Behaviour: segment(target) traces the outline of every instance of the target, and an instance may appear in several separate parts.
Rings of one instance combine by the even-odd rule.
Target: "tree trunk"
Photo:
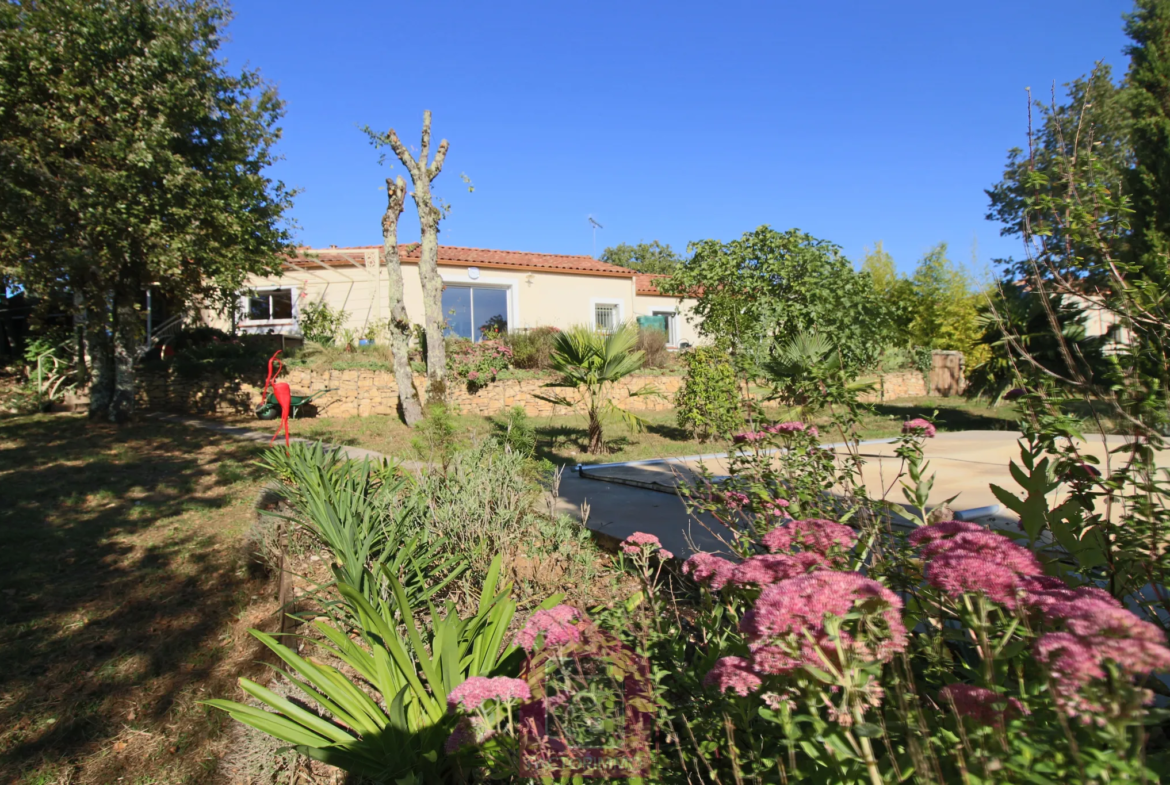
[[[393,182],[387,177],[388,204],[382,224],[388,280],[390,315],[388,330],[395,376],[399,394],[400,414],[406,425],[412,426],[423,418],[423,411],[414,382],[409,360],[409,344],[412,332],[409,318],[404,305],[404,285],[398,248],[397,233],[398,220],[403,210],[406,193],[406,183],[399,177]]]
[[[90,386],[89,415],[90,419],[107,419],[111,402],[114,396],[115,378],[113,343],[112,337],[113,327],[109,305],[112,298],[107,296],[98,299],[87,308],[88,323],[87,340],[89,345],[92,370],[92,382]]]
[[[587,451],[591,454],[600,454],[604,451],[603,431],[601,422],[596,412],[591,410],[589,413],[588,434],[589,443]]]
[[[75,382],[79,392],[83,389],[88,379],[88,371],[86,365],[87,313],[84,296],[80,290],[75,290],[73,294],[74,314],[75,368],[74,366]]]
[[[401,142],[393,128],[387,133],[387,141],[410,174],[414,188],[412,195],[418,209],[421,240],[419,268],[422,287],[427,341],[426,357],[428,382],[428,402],[446,400],[446,371],[445,348],[443,336],[445,321],[442,306],[442,294],[443,284],[437,269],[438,225],[443,213],[433,204],[430,183],[440,174],[449,145],[446,139],[441,142],[432,161],[429,165],[431,112],[425,111],[419,155],[417,161]]]
[[[121,424],[128,420],[133,411],[135,391],[135,365],[142,336],[142,327],[138,313],[130,302],[119,301],[115,312],[114,353],[115,380],[113,395],[109,407],[108,418],[111,422]]]
[[[437,215],[427,218],[423,216],[427,213],[438,213],[437,209],[429,205],[429,195],[424,202],[420,198],[416,188],[415,197],[420,215],[421,237],[419,268],[423,294],[427,351],[428,401],[441,401],[446,399],[446,369],[444,333],[445,317],[442,307],[442,295],[443,285],[437,266],[437,231],[438,219]]]

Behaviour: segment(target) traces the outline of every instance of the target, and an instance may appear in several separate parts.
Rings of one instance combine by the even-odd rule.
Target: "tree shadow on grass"
[[[221,462],[248,463],[257,447],[179,425],[156,422],[113,428],[65,416],[0,421],[0,483],[5,501],[0,509],[0,750],[0,770],[13,774],[47,768],[83,766],[82,781],[113,781],[138,766],[183,767],[183,753],[197,754],[212,725],[206,719],[166,741],[172,760],[132,761],[118,755],[113,740],[130,732],[166,738],[176,724],[176,710],[190,711],[226,657],[240,654],[229,631],[248,596],[262,586],[249,577],[239,550],[239,523],[220,535],[232,497],[215,471]]]
[[[876,414],[897,419],[910,419],[914,417],[928,417],[937,409],[937,415],[934,420],[939,429],[945,431],[990,430],[1016,430],[1017,426],[1014,418],[989,416],[960,406],[948,407],[935,404],[931,405],[899,405],[895,403],[873,405],[873,409]]]

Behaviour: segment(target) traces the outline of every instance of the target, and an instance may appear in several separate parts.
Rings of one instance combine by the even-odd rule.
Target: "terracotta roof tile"
[[[637,273],[635,277],[636,294],[647,295],[660,295],[661,293],[657,286],[657,281],[664,278],[668,278],[668,275],[660,274],[651,274]]]
[[[482,267],[500,269],[529,270],[632,278],[635,274],[629,269],[603,262],[590,256],[549,254],[460,247],[456,246],[439,246],[438,264]],[[301,264],[313,264],[314,258],[327,266],[346,267],[356,262],[359,267],[364,265],[364,251],[377,249],[381,259],[381,246],[360,246],[334,249],[318,249],[300,248],[300,254],[289,261]],[[400,252],[403,262],[417,263],[420,253],[418,243],[400,245]],[[312,258],[307,255],[311,250]]]

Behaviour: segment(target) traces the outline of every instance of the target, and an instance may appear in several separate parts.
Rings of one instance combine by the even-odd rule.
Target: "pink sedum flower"
[[[527,683],[522,680],[503,677],[486,678],[477,676],[469,678],[449,693],[447,701],[449,710],[454,711],[460,706],[467,711],[474,711],[489,700],[504,702],[516,700],[528,700],[532,697]]]
[[[695,581],[706,584],[713,590],[721,590],[729,581],[736,565],[727,560],[709,553],[697,553],[690,557],[684,564],[682,569],[684,574],[690,575]]]
[[[579,612],[573,607],[561,604],[547,610],[538,610],[528,620],[525,626],[516,636],[514,644],[530,652],[534,650],[536,640],[543,634],[545,646],[557,646],[581,641],[581,629],[571,622],[579,618]]]
[[[995,602],[1014,608],[1025,589],[1025,579],[1042,576],[1043,570],[1035,555],[1028,549],[1018,546],[1009,539],[972,524],[956,521],[950,521],[919,529],[910,536],[910,543],[921,546],[922,557],[927,563],[925,573],[926,581],[957,602],[965,593],[980,593]]]
[[[749,661],[739,657],[730,656],[719,659],[711,670],[706,675],[703,682],[706,687],[716,686],[721,693],[731,690],[740,696],[745,697],[758,689],[762,683],[759,675],[755,673]]]
[[[988,532],[987,528],[975,523],[955,520],[950,520],[918,528],[908,538],[909,544],[916,547],[929,544],[940,540],[950,538],[962,533],[972,532],[970,533]]]
[[[861,606],[882,617],[888,628],[887,638],[872,642],[857,641],[841,630],[841,646],[861,658],[873,661],[885,661],[906,647],[906,632],[900,616],[902,601],[898,596],[879,583],[854,572],[820,571],[772,584],[764,588],[753,609],[744,615],[740,627],[751,643],[775,643],[793,649],[799,644],[803,663],[820,666],[819,656],[809,638],[831,659],[836,656],[836,644],[828,640],[824,625],[826,614],[842,617]]]
[[[730,576],[730,582],[740,586],[753,584],[761,587],[806,574],[810,571],[827,565],[826,560],[818,554],[810,552],[802,552],[795,554],[772,554],[753,556],[733,567]]]
[[[1071,589],[1062,579],[1046,576],[1035,576],[1022,579],[1022,587],[1025,593],[1023,599],[1024,603],[1049,615],[1052,610],[1064,604],[1090,599],[1097,600],[1121,608],[1121,604],[1106,591],[1097,587],[1085,586]]]
[[[765,440],[768,434],[763,431],[757,431],[755,432],[746,432],[733,435],[733,444],[752,444]]]
[[[806,430],[806,426],[803,422],[797,421],[788,421],[767,426],[764,430],[772,434],[789,434],[797,432],[801,432]]]
[[[620,547],[623,552],[629,555],[639,555],[645,547],[657,549],[657,554],[660,559],[664,561],[674,557],[672,553],[662,548],[659,540],[656,536],[642,532],[636,532],[625,539]]]
[[[823,519],[792,520],[768,532],[762,539],[764,546],[773,553],[789,551],[795,546],[799,546],[805,550],[825,555],[835,547],[845,550],[851,549],[856,541],[856,535],[851,527]]]
[[[1114,601],[1082,596],[1075,599],[1054,602],[1043,610],[1049,617],[1063,622],[1066,631],[1046,633],[1038,638],[1034,650],[1035,658],[1050,671],[1056,702],[1068,715],[1095,722],[1101,721],[1105,706],[1092,695],[1097,683],[1107,677],[1105,662],[1112,662],[1126,677],[1170,670],[1170,651],[1165,644],[1165,636],[1157,626],[1140,618]]]
[[[946,705],[952,703],[957,714],[962,717],[969,718],[981,725],[998,727],[1002,728],[1005,720],[1028,712],[1017,699],[1003,696],[985,688],[964,684],[952,684],[943,687],[939,693],[940,702]]]
[[[915,418],[903,423],[902,434],[908,434],[921,435],[927,438],[934,438],[937,432],[935,426],[927,420],[920,418]]]

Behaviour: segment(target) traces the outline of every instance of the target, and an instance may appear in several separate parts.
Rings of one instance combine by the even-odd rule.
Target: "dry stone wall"
[[[174,411],[195,414],[248,414],[259,406],[262,384],[215,375],[191,380],[172,373],[140,373],[136,402],[142,410]],[[314,370],[291,368],[281,378],[289,384],[294,395],[305,395],[327,389],[332,391],[313,400],[321,416],[395,415],[398,397],[397,385],[391,372],[367,370]],[[463,413],[489,415],[499,413],[520,405],[531,415],[565,414],[566,408],[541,400],[536,396],[559,392],[572,400],[575,391],[559,388],[547,388],[548,378],[499,380],[470,393],[463,384],[451,384],[447,400]],[[673,400],[682,380],[673,376],[633,376],[613,387],[613,400],[616,405],[632,410],[655,411],[673,409]],[[630,397],[629,392],[648,385],[656,388],[662,395]],[[425,397],[425,376],[415,376],[416,389]]]
[[[198,378],[186,378],[174,372],[140,372],[138,379],[137,404],[140,409],[198,414],[251,414],[260,404],[262,379],[246,380],[215,375]],[[328,393],[316,399],[317,413],[324,416],[396,415],[397,387],[392,372],[368,370],[313,370],[291,367],[281,378],[289,383],[294,395],[305,395],[328,389]],[[576,394],[570,389],[545,387],[550,378],[539,378],[499,380],[474,392],[469,392],[462,383],[453,385],[448,398],[463,413],[493,415],[521,405],[532,416],[568,413],[566,408],[541,400],[538,396],[561,392],[571,399]],[[658,411],[671,409],[683,378],[675,376],[633,376],[614,387],[614,404],[631,410]],[[878,388],[864,399],[871,403],[940,393],[919,371],[889,373],[879,379]],[[661,393],[656,397],[630,397],[629,392],[650,385]],[[415,376],[416,388],[425,396],[425,376]]]

